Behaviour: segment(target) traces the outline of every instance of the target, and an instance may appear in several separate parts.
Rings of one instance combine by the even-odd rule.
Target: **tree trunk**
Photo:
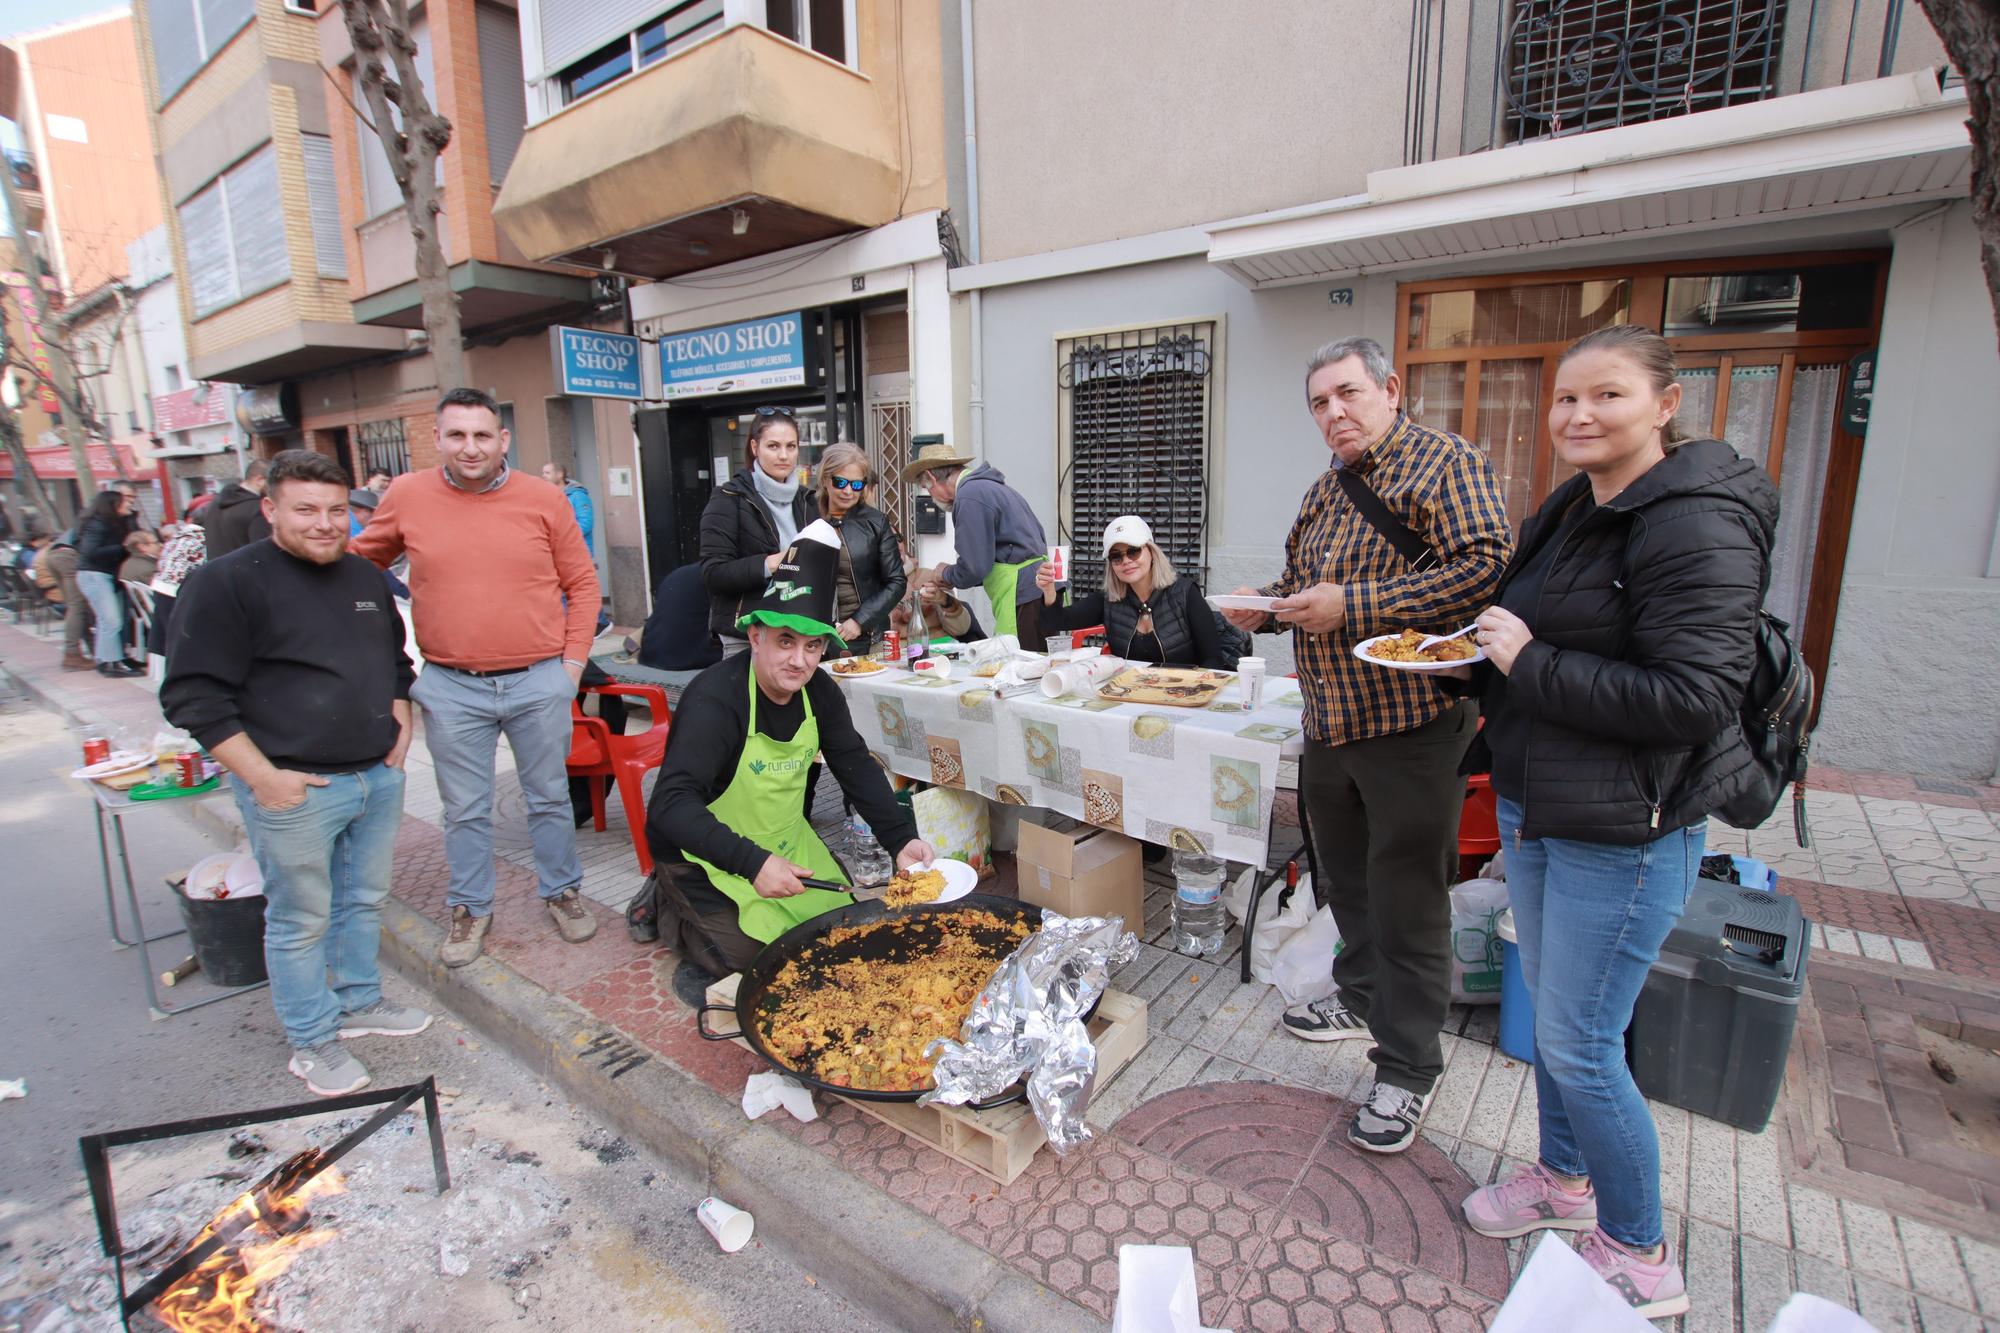
[[[356,55],[355,79],[363,94],[400,191],[415,247],[415,270],[437,383],[442,391],[467,384],[459,306],[452,289],[438,226],[443,207],[435,163],[453,135],[451,123],[430,107],[416,64],[416,43],[411,35],[407,0],[342,0],[343,17]],[[393,77],[384,62],[394,65]]]
[[[1953,63],[1963,77],[1968,96],[1972,175],[1970,196],[1985,276],[1996,319],[1996,330],[2000,332],[2000,0],[1919,0]]]

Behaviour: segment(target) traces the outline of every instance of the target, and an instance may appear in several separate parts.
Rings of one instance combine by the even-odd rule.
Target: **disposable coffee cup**
[[[1241,702],[1246,709],[1255,709],[1261,705],[1266,674],[1266,661],[1260,657],[1246,656],[1239,659],[1237,670],[1240,682]]]
[[[754,1229],[754,1219],[751,1214],[712,1196],[704,1199],[697,1205],[696,1214],[701,1223],[725,1253],[739,1252],[750,1240]]]

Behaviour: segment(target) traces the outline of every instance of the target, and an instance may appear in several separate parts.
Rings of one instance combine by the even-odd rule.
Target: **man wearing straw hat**
[[[994,636],[1014,634],[1022,644],[1038,647],[1043,641],[1040,622],[1041,592],[1034,579],[1034,567],[1046,560],[1047,544],[1043,528],[1026,499],[1006,485],[1005,476],[996,469],[955,453],[948,443],[925,444],[903,474],[921,484],[935,503],[952,513],[957,562],[918,573],[917,583],[941,583],[952,589],[982,587],[993,604]]]
[[[883,846],[896,848],[899,869],[935,860],[854,726],[844,696],[819,663],[829,644],[837,644],[834,621],[840,538],[823,519],[804,528],[772,573],[764,592],[736,621],[751,647],[706,670],[687,687],[678,706],[665,757],[649,806],[646,833],[654,859],[660,936],[684,956],[719,976],[746,968],[762,947],[795,925],[848,904],[851,894],[805,883],[848,884],[848,874],[810,826],[803,805],[807,776],[816,755],[821,756]]]

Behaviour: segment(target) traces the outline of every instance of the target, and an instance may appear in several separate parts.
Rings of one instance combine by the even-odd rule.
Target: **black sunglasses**
[[[755,409],[754,414],[755,418],[764,419],[774,417],[781,417],[791,420],[796,420],[796,414],[793,409],[783,406],[763,406]]]
[[[859,493],[864,490],[867,483],[865,478],[861,479],[848,479],[835,476],[830,478],[833,488],[840,490],[852,490]]]
[[[1108,559],[1113,562],[1121,562],[1138,559],[1144,552],[1144,548],[1121,547],[1113,547],[1107,554]]]

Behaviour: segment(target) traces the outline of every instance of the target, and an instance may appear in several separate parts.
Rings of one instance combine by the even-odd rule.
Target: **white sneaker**
[[[1282,1019],[1284,1030],[1304,1040],[1323,1042],[1372,1038],[1366,1023],[1344,1006],[1336,994],[1322,999],[1310,1001],[1287,1010]]]

